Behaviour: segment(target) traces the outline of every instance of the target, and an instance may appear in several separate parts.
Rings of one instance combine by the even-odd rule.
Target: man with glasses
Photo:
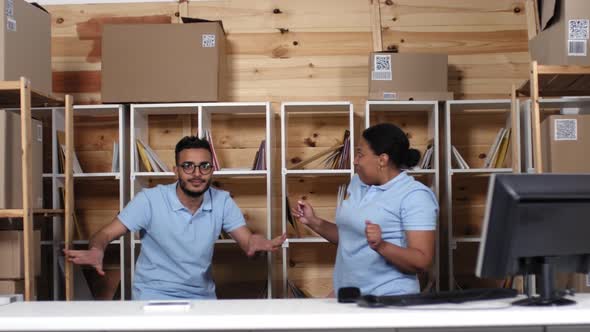
[[[178,181],[168,185],[162,185],[141,191],[112,222],[93,235],[89,243],[89,250],[64,250],[66,258],[73,263],[93,266],[100,275],[104,275],[103,266],[104,251],[108,243],[130,231],[135,232],[140,231],[142,246],[134,277],[132,299],[137,300],[195,299],[207,299],[216,298],[215,287],[211,272],[211,263],[215,242],[223,228],[249,257],[260,251],[276,251],[285,240],[286,234],[269,240],[260,235],[251,233],[239,208],[227,192],[211,187],[213,169],[211,149],[208,142],[193,136],[187,136],[179,141],[175,149],[175,163],[174,172]]]

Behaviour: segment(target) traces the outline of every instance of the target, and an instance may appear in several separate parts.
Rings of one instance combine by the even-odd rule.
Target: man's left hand
[[[260,251],[273,252],[279,249],[286,239],[286,232],[280,236],[276,237],[271,240],[268,240],[262,236],[257,234],[252,234],[249,240],[248,244],[247,257],[253,257],[256,253]]]

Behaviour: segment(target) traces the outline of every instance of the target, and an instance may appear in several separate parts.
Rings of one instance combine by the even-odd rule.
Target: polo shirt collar
[[[389,189],[395,185],[396,183],[401,182],[407,180],[408,177],[406,172],[402,171],[395,177],[384,184],[379,186],[374,186],[378,189],[385,191]]]
[[[386,183],[382,185],[376,185],[370,186],[366,184],[361,181],[361,186],[366,188],[367,187],[373,187],[384,192],[392,187],[397,183],[402,181],[407,180],[408,176],[406,171],[401,171],[397,176],[390,180]]]

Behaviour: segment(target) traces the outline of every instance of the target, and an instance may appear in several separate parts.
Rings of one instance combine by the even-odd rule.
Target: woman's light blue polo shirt
[[[128,230],[141,233],[141,250],[136,266],[133,284],[133,300],[172,299],[184,298],[189,299],[216,298],[215,287],[211,272],[211,264],[215,242],[223,228],[227,233],[245,225],[243,214],[228,193],[211,187],[204,194],[204,200],[194,215],[181,203],[176,193],[176,183],[143,190],[125,207],[118,217]]]
[[[435,195],[430,189],[404,172],[381,186],[370,186],[363,183],[356,174],[352,179],[347,189],[348,198],[344,200],[336,212],[339,239],[334,274],[334,287],[337,291],[340,287],[359,287],[362,294],[389,295],[415,293],[419,292],[419,284],[416,275],[402,273],[378,253],[369,247],[365,234],[365,219],[381,226],[383,240],[402,247],[407,247],[407,243],[405,231],[424,230],[435,230],[438,212],[438,206]]]

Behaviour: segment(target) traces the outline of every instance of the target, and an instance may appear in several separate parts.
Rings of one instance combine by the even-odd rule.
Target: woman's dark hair
[[[185,136],[178,142],[175,148],[175,161],[177,165],[178,163],[179,154],[182,150],[189,149],[205,149],[211,153],[211,148],[209,142],[196,136]]]
[[[409,148],[409,141],[405,133],[398,126],[388,123],[382,123],[370,127],[364,130],[362,134],[363,138],[367,141],[371,149],[378,155],[385,153],[389,156],[390,163],[391,163],[399,169],[410,168],[417,165],[421,155],[419,150]]]

